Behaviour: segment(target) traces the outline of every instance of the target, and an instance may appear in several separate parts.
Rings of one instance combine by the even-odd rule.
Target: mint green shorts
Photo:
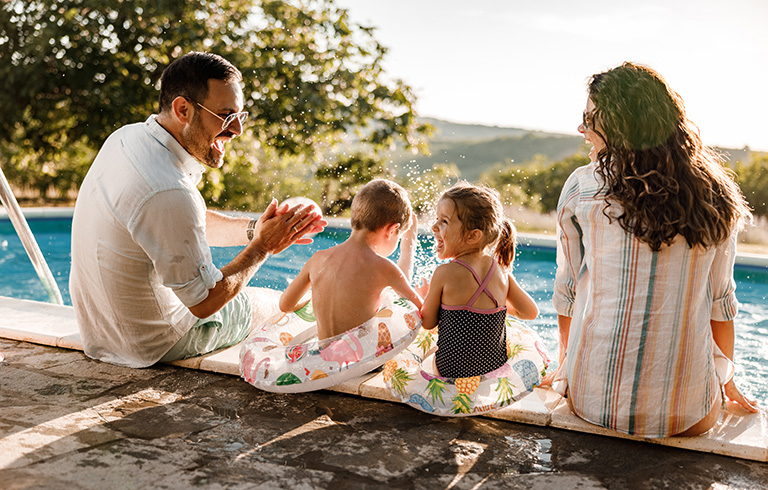
[[[199,320],[163,357],[159,362],[167,362],[202,355],[223,348],[231,346],[245,339],[251,329],[252,315],[252,308],[249,296],[242,290],[238,295],[223,307],[220,311],[209,317]]]

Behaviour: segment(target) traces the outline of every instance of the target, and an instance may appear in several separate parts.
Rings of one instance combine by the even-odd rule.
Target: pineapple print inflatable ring
[[[549,359],[539,336],[529,328],[507,315],[506,326],[508,361],[496,370],[483,375],[466,378],[448,378],[440,376],[434,362],[434,354],[437,349],[437,330],[421,330],[415,341],[400,354],[386,363],[383,372],[383,380],[396,398],[422,411],[443,416],[464,416],[485,413],[510,405],[540,384],[549,363]]]
[[[242,345],[240,353],[240,372],[245,381],[262,390],[281,393],[302,392],[324,389],[364,374],[384,364],[402,351],[414,340],[420,328],[421,320],[417,308],[405,298],[397,298],[392,289],[386,289],[382,306],[374,317],[361,325],[338,336],[325,340],[321,343],[318,339],[315,319],[310,302],[296,312],[288,314],[279,313],[254,329]]]

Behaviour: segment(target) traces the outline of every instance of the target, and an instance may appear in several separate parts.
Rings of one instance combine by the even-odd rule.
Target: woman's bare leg
[[[717,399],[709,413],[701,420],[688,429],[674,436],[686,437],[697,436],[705,433],[711,429],[718,421],[720,417],[722,399],[720,394],[718,394]]]

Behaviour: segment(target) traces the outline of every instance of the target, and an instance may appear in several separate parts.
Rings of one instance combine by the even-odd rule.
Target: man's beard
[[[202,122],[197,114],[195,114],[189,126],[182,131],[182,143],[186,150],[195,158],[203,164],[212,168],[220,168],[223,164],[223,154],[219,154],[212,146],[213,141],[205,131]]]

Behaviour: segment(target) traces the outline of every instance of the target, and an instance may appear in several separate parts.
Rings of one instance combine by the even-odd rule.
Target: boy
[[[298,275],[281,295],[279,306],[283,312],[295,311],[308,289],[312,287],[312,305],[317,322],[318,338],[322,340],[335,336],[362,324],[374,316],[380,305],[380,294],[387,287],[391,287],[400,295],[408,299],[421,309],[422,299],[409,283],[417,235],[417,218],[413,213],[406,191],[396,183],[378,178],[363,186],[354,197],[351,208],[351,235],[346,241],[329,249],[316,252],[307,262]],[[402,234],[401,254],[397,266],[387,258],[396,248]]]

